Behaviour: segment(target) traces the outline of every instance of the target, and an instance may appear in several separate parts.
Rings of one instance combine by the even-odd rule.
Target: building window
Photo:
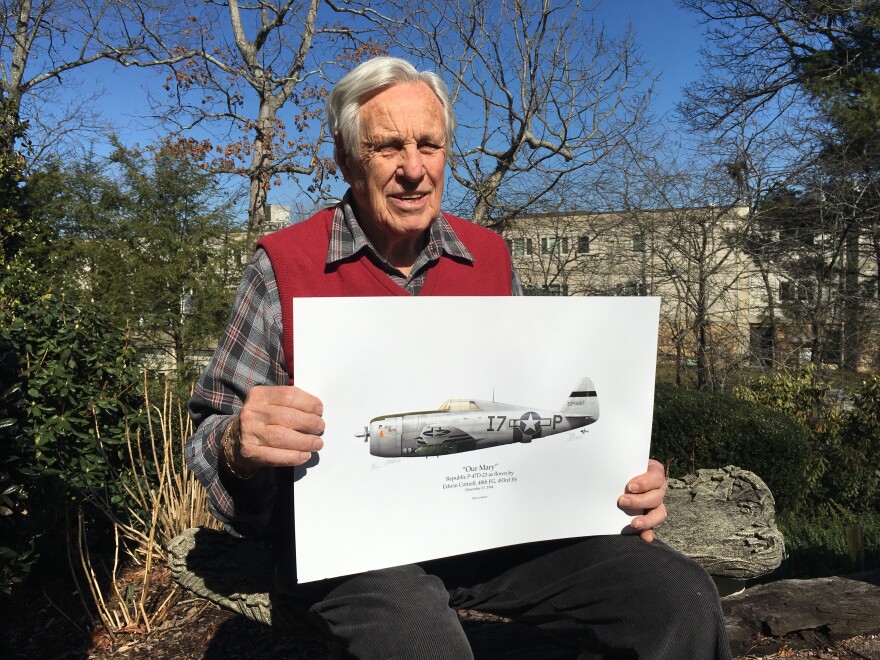
[[[789,281],[782,281],[779,285],[779,297],[780,301],[791,301],[795,299],[795,290],[794,283]]]
[[[542,254],[566,254],[569,249],[567,237],[543,237],[541,240],[541,246]]]
[[[581,235],[578,237],[577,252],[580,254],[585,254],[590,252],[590,237],[587,235]]]
[[[569,291],[567,283],[562,285],[556,284],[551,284],[546,287],[545,295],[554,296],[569,296]]]
[[[568,285],[566,284],[561,285],[557,284],[549,284],[542,287],[533,287],[523,286],[523,292],[525,296],[568,296]]]
[[[633,235],[632,246],[633,251],[641,252],[645,252],[645,239],[644,234],[640,233]]]
[[[797,282],[786,281],[780,282],[779,289],[779,297],[781,301],[795,301],[810,302],[814,300],[815,296],[815,287],[814,283],[808,280],[800,280]]]
[[[814,299],[814,287],[812,282],[806,281],[799,281],[797,287],[797,294],[798,300],[809,302]]]
[[[751,325],[750,330],[750,361],[754,364],[766,367],[772,366],[775,341],[773,329],[771,326],[759,325]]]
[[[183,316],[190,316],[193,314],[192,307],[193,289],[184,289],[180,299],[180,314]]]
[[[529,238],[514,238],[510,239],[505,239],[509,250],[512,256],[516,257],[527,256],[531,256],[533,253],[533,239]]]
[[[821,358],[822,363],[826,364],[839,366],[842,364],[843,346],[843,335],[841,327],[831,326],[825,328],[820,342]]]

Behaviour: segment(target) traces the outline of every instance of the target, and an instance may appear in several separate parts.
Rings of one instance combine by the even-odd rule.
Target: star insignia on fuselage
[[[529,435],[534,435],[541,431],[541,416],[534,412],[527,412],[520,418],[519,429],[522,433]]]

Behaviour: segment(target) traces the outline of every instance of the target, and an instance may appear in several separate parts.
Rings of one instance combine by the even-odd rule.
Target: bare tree
[[[176,124],[177,146],[193,153],[213,154],[213,170],[246,177],[249,187],[249,231],[259,233],[264,223],[268,191],[284,177],[305,177],[307,192],[317,199],[326,192],[327,179],[336,173],[333,161],[320,153],[326,137],[323,121],[323,100],[327,93],[326,83],[366,56],[384,53],[384,46],[369,36],[376,22],[393,23],[391,19],[370,8],[370,2],[321,0],[259,0],[246,4],[233,0],[196,3],[191,23],[178,44],[164,43],[166,51],[188,53],[186,61],[173,65],[165,82],[166,97],[154,100]],[[193,138],[193,129],[198,127],[208,132],[209,139]]]
[[[98,2],[83,0],[3,0],[0,4],[2,19],[0,26],[0,98],[4,106],[6,120],[13,123],[23,120],[31,123],[31,133],[38,132],[38,152],[46,147],[49,137],[89,129],[90,115],[82,112],[82,105],[73,100],[67,111],[42,121],[46,105],[53,105],[52,94],[71,71],[101,60],[128,63],[150,51],[147,45],[148,38],[174,26],[165,22],[165,8],[156,0],[105,0]],[[178,56],[166,53],[162,61],[173,61]],[[15,145],[8,143],[1,147],[10,152]]]
[[[806,59],[839,40],[847,28],[838,22],[829,21],[810,0],[679,0],[680,5],[697,13],[706,27],[706,45],[702,50],[704,77],[687,87],[682,108],[684,115],[700,128],[724,132],[747,121],[756,122],[762,126],[808,113],[813,117],[809,97],[804,94],[801,65]]]
[[[875,304],[866,302],[865,286],[876,288],[877,274],[865,266],[877,263],[873,237],[877,234],[878,145],[877,68],[877,3],[867,0],[816,2],[809,0],[679,0],[702,17],[707,29],[703,78],[687,88],[681,111],[694,127],[711,132],[719,146],[727,141],[731,161],[744,165],[755,233],[743,242],[762,275],[767,306],[768,340],[774,343],[783,324],[789,343],[800,344],[813,361],[833,360],[851,368],[861,363],[860,346],[868,334]],[[763,149],[772,144],[770,157],[754,158]]]
[[[697,387],[715,389],[723,385],[725,371],[737,366],[748,352],[748,337],[742,330],[748,327],[749,303],[749,265],[732,238],[744,229],[739,225],[746,221],[732,206],[718,206],[681,208],[664,211],[652,228],[652,276],[656,292],[675,291],[675,296],[665,296],[676,309],[664,317],[675,340],[678,358],[676,365],[679,370],[684,366],[681,362],[682,355],[693,356]]]
[[[422,10],[408,21],[409,30],[398,30],[393,39],[415,57],[424,59],[449,81],[460,123],[451,160],[451,173],[463,192],[457,204],[458,211],[485,225],[499,225],[524,211],[533,211],[537,201],[553,196],[553,191],[562,179],[590,168],[621,147],[644,116],[647,103],[647,76],[636,53],[631,33],[614,40],[590,19],[590,12],[576,0],[544,0],[539,3],[522,0],[456,0],[451,2],[435,0],[421,4]]]
[[[645,154],[636,160],[626,206],[633,210],[623,215],[633,239],[633,248],[642,252],[640,292],[661,296],[661,349],[674,359],[677,381],[693,366],[697,388],[723,388],[725,376],[748,356],[752,263],[742,248],[742,238],[749,233],[751,216],[740,201],[737,178],[731,174],[729,163],[714,164],[706,158],[682,157],[666,152],[662,159]]]

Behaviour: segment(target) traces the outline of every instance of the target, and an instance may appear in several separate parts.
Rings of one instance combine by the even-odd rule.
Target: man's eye
[[[436,144],[424,144],[419,146],[419,150],[422,154],[426,155],[430,155],[438,151],[441,147]]]

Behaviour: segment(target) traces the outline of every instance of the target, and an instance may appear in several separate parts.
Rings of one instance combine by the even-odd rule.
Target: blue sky
[[[699,76],[699,50],[702,39],[702,28],[697,23],[695,15],[678,8],[672,0],[603,0],[593,14],[596,20],[604,23],[608,35],[621,35],[631,23],[639,50],[647,66],[659,79],[654,87],[652,106],[654,115],[670,119],[676,103],[681,98],[681,87]],[[71,88],[81,92],[101,91],[100,108],[108,128],[113,127],[125,144],[149,144],[155,141],[155,135],[146,129],[150,122],[148,118],[147,87],[160,93],[163,74],[153,70],[122,69],[108,64],[100,64],[68,75],[67,82],[72,83]],[[286,186],[271,193],[270,202],[285,204],[297,193],[294,186]],[[158,136],[168,133],[160,128]],[[99,145],[98,152],[104,151]]]
[[[605,0],[596,11],[597,18],[603,20],[609,33],[618,34],[625,30],[628,23],[632,25],[641,54],[652,71],[660,76],[658,83],[655,87],[656,111],[660,113],[671,111],[679,99],[682,86],[698,78],[700,73],[699,58],[699,49],[703,41],[702,28],[697,22],[696,14],[678,8],[672,0]]]
[[[658,112],[663,113],[672,110],[680,95],[681,87],[699,76],[699,49],[702,42],[702,28],[697,23],[695,14],[678,8],[673,0],[603,0],[594,13],[596,20],[604,22],[609,35],[620,35],[631,24],[641,53],[647,65],[659,78],[655,91]],[[142,87],[152,83],[158,88],[154,72],[114,68],[108,65],[93,70],[89,78],[108,92],[103,99],[105,110],[113,122],[136,132],[145,108],[146,96]],[[95,71],[100,71],[96,80]]]

